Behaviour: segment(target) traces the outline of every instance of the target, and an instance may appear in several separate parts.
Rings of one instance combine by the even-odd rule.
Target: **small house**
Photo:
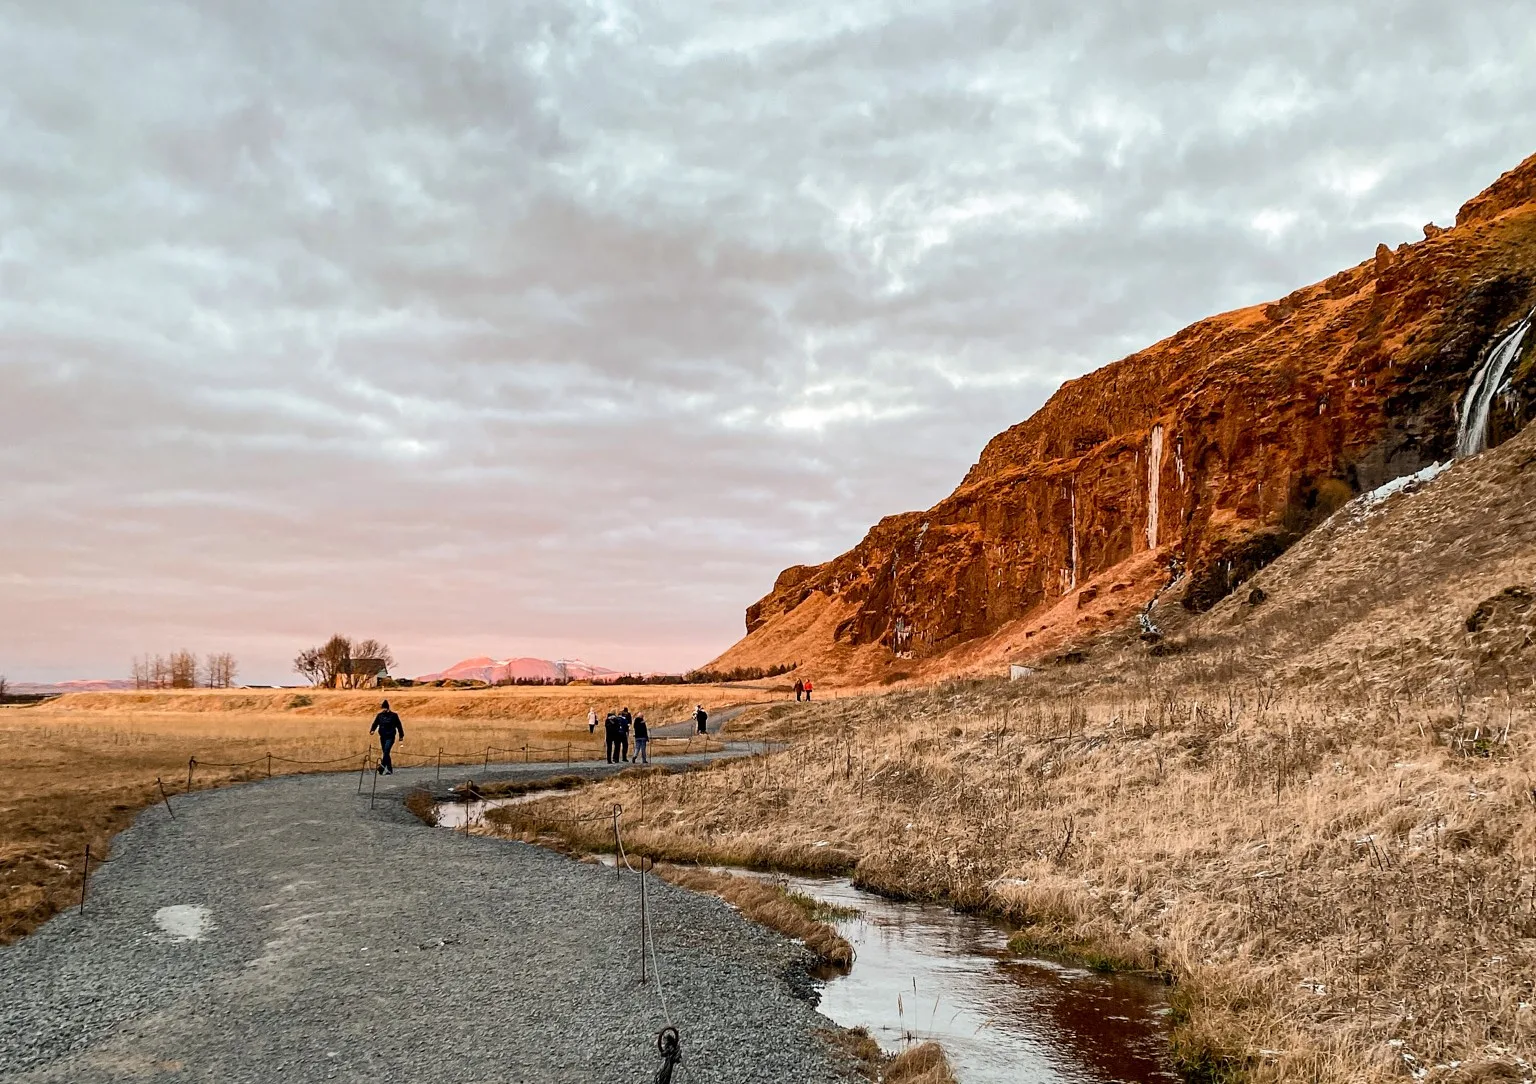
[[[388,678],[387,667],[384,660],[375,658],[345,659],[339,665],[333,687],[337,688],[356,689],[378,688],[383,680]]]

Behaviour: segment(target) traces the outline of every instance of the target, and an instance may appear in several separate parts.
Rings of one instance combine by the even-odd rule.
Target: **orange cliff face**
[[[1425,227],[1426,240],[1392,251],[1381,245],[1372,259],[1275,302],[1208,318],[1149,348],[1066,384],[1033,416],[994,438],[954,493],[930,510],[886,517],[853,550],[825,564],[786,569],[769,595],[747,609],[747,636],[709,666],[714,670],[798,662],[806,675],[850,684],[981,670],[1044,655],[1107,628],[1133,623],[1143,604],[1180,569],[1186,606],[1207,608],[1350,496],[1454,455],[1463,400],[1492,348],[1536,304],[1536,160],[1534,155],[1463,207],[1453,228]],[[1526,342],[1487,414],[1489,444],[1510,436],[1536,412],[1536,354]]]

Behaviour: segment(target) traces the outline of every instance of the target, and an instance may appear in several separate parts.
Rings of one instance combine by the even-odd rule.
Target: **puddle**
[[[1166,1062],[1166,986],[1134,976],[1107,975],[1050,961],[1017,957],[1007,950],[1009,928],[983,917],[962,914],[941,906],[897,902],[854,888],[847,879],[779,876],[734,869],[726,872],[769,879],[828,904],[858,910],[857,916],[830,922],[856,949],[857,958],[850,972],[821,975],[819,1010],[842,1027],[863,1027],[891,1053],[914,1041],[936,1040],[942,1044],[962,1084],[1133,1084],[1181,1080]]]
[[[463,830],[467,818],[471,827],[483,823],[487,810],[527,803],[555,796],[568,796],[575,792],[568,788],[552,788],[527,792],[519,795],[468,802],[454,801],[438,801],[437,806],[439,827]]]
[[[174,905],[159,909],[152,917],[156,925],[173,939],[180,941],[201,941],[213,926],[211,911],[204,905]]]

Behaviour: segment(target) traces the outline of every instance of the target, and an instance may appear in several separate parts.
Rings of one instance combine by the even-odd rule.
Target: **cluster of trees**
[[[340,634],[336,634],[323,644],[300,652],[293,662],[295,671],[317,687],[335,687],[340,676],[344,687],[355,687],[364,676],[350,672],[352,660],[374,659],[382,661],[386,673],[394,664],[394,658],[388,646],[373,638],[355,640]]]
[[[704,669],[693,670],[684,675],[669,674],[655,675],[622,675],[605,681],[617,685],[657,685],[712,684],[759,680],[780,676],[796,669],[798,664],[792,663],[763,668],[759,667],[737,668],[726,671],[716,671]]]
[[[758,680],[780,676],[797,669],[798,663],[789,663],[766,668],[756,667],[740,667],[725,671],[715,671],[703,669],[695,670],[686,674],[684,680],[690,684],[715,684]]]
[[[193,688],[197,687],[228,688],[234,685],[239,665],[231,653],[208,654],[200,661],[193,652],[182,650],[163,656],[159,654],[135,657],[133,661],[132,678],[137,689]]]

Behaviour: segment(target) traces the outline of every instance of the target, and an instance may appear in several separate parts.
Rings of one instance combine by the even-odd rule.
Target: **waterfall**
[[[1489,416],[1493,400],[1511,367],[1519,355],[1526,334],[1536,310],[1532,310],[1524,319],[1493,347],[1484,363],[1477,371],[1461,405],[1461,415],[1457,439],[1456,454],[1458,458],[1479,453],[1486,448]]]
[[[1164,444],[1164,430],[1162,424],[1153,426],[1150,439],[1148,489],[1148,520],[1146,534],[1149,549],[1156,549],[1158,544],[1159,520],[1159,503],[1160,481]]]
[[[1070,483],[1071,517],[1071,548],[1070,559],[1071,563],[1070,590],[1076,590],[1078,575],[1078,561],[1079,557],[1076,512],[1077,506],[1075,487],[1075,478]]]

